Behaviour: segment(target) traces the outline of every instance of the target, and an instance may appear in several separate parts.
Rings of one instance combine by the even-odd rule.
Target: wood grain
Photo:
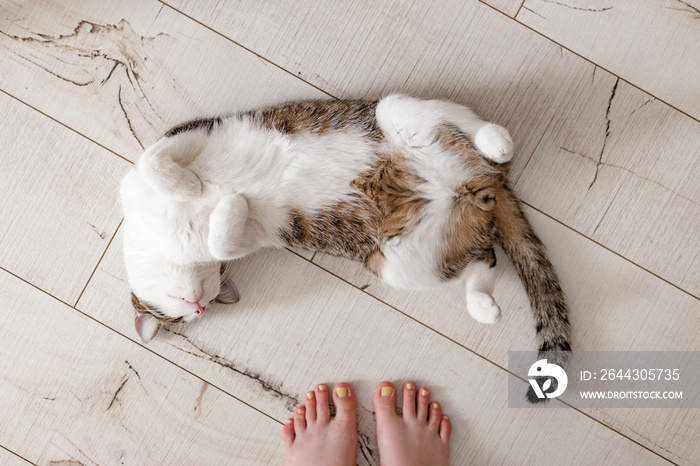
[[[507,408],[505,371],[334,277],[299,257],[284,250],[260,252],[238,262],[231,276],[241,292],[241,302],[232,306],[212,307],[202,320],[164,332],[147,347],[276,419],[285,419],[306,391],[318,383],[351,382],[355,388],[361,406],[358,416],[361,439],[360,458],[363,464],[377,464],[371,397],[375,386],[380,380],[391,380],[399,384],[409,380],[429,387],[453,420],[452,455],[455,464],[469,464],[558,461],[570,463],[585,452],[597,461],[609,464],[633,458],[649,463],[664,462],[659,457],[571,409],[521,410]],[[80,309],[127,336],[134,338],[133,315],[127,300],[128,290],[121,259],[118,235],[78,305]],[[558,448],[552,449],[550,442],[556,434]],[[515,447],[503,450],[504,442]]]
[[[0,463],[7,466],[27,466],[32,464],[10,451],[0,447]]]
[[[234,456],[237,464],[269,464],[281,457],[280,425],[272,420],[150,352],[136,345],[109,329],[4,272],[0,272],[0,293],[11,312],[4,317],[0,333],[0,409],[3,414],[0,444],[35,463],[88,464],[229,464]]]
[[[568,110],[551,124],[515,186],[524,199],[553,217],[694,295],[700,296],[700,196],[698,180],[700,173],[700,124],[663,104],[613,76],[599,70],[572,95],[566,106]]]
[[[491,6],[514,19],[524,0],[481,0],[485,3]]]
[[[700,116],[700,89],[688,83],[700,82],[700,64],[697,59],[700,54],[700,3],[696,0],[663,0],[651,2],[630,2],[623,0],[571,0],[567,1],[535,0],[526,0],[516,19],[586,58],[699,120]]]
[[[120,179],[130,164],[5,94],[0,93],[0,113],[11,116],[0,127],[0,139],[4,142],[0,155],[0,216],[3,226],[0,236],[0,265],[6,270],[38,286],[65,302],[75,303],[122,219],[118,200],[118,188]]]
[[[219,115],[292,99],[322,97],[322,93],[258,57],[154,0],[131,0],[112,5],[98,0],[83,1],[75,8],[57,1],[37,3],[11,0],[4,8],[0,23],[0,88],[132,161],[171,126],[196,117]]]

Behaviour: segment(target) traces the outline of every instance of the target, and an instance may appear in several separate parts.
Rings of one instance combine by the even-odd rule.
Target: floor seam
[[[96,264],[95,267],[75,302],[74,307],[78,307],[77,306],[80,300],[87,289],[94,275],[98,269],[104,257],[109,249],[119,230],[122,224],[124,219],[122,218],[117,227],[115,231],[103,252]]]
[[[93,143],[109,152],[118,157],[133,165],[134,163],[125,157],[116,152],[75,129],[46,113],[42,111],[30,104],[9,93],[0,87],[0,92],[30,108],[35,111],[58,124]]]
[[[0,445],[0,449],[2,449],[15,456],[27,462],[28,463],[36,466],[37,464],[20,455],[17,453],[2,445]]]

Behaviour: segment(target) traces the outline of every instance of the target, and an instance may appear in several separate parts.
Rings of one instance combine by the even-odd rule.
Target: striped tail
[[[504,186],[497,197],[496,210],[497,240],[514,263],[527,293],[534,318],[539,347],[540,359],[546,357],[548,362],[561,365],[569,355],[571,350],[570,337],[571,332],[566,302],[556,273],[546,254],[545,247],[536,235],[525,215],[518,199],[510,188]]]

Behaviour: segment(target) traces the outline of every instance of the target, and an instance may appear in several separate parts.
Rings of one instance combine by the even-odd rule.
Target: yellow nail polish
[[[285,423],[285,424],[289,424],[290,423],[294,421],[292,420],[294,419],[290,418],[286,420]]]
[[[414,388],[412,383],[407,383],[406,385],[406,389],[411,390]]]
[[[335,391],[337,396],[341,398],[346,397],[348,394],[348,389],[345,387],[337,387]]]
[[[439,408],[439,404],[436,402],[434,402],[432,406],[433,406],[434,409],[438,409]]]
[[[307,399],[313,399],[314,397],[314,393],[315,392],[311,391],[306,394]]]
[[[392,395],[394,390],[393,387],[389,386],[385,386],[381,388],[380,393],[381,391],[381,396],[390,396]]]
[[[422,389],[421,391],[421,395],[424,396],[428,396],[429,393],[427,389]]]
[[[327,388],[328,387],[324,384],[322,384],[318,386],[318,390],[321,391],[325,391]]]
[[[303,414],[304,411],[303,408],[299,408],[296,410],[298,414]]]
[[[443,415],[443,420],[449,421],[449,417],[447,415]]]

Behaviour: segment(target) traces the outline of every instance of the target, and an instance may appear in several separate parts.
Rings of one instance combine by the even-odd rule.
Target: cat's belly
[[[442,283],[436,272],[436,258],[426,254],[418,254],[414,251],[405,250],[399,247],[391,247],[383,249],[384,257],[384,262],[380,272],[380,275],[384,282],[393,287],[403,289],[426,289],[436,287]]]

